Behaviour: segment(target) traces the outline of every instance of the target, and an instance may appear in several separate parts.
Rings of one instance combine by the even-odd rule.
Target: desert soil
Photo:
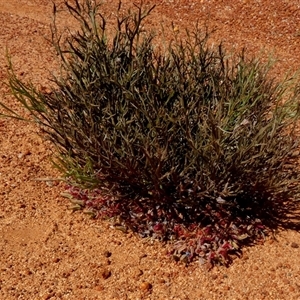
[[[108,222],[93,220],[82,213],[69,211],[69,202],[59,194],[64,190],[63,184],[49,179],[60,177],[59,173],[53,169],[50,160],[52,154],[51,145],[44,141],[35,124],[4,118],[0,118],[0,299],[166,299],[189,300],[200,299],[241,299],[300,299],[300,233],[293,229],[279,230],[275,239],[270,239],[264,244],[245,249],[242,258],[236,260],[229,268],[216,267],[209,272],[196,263],[187,267],[172,260],[167,256],[164,245],[142,239],[131,233],[126,234],[111,228]],[[294,71],[300,68],[300,0],[168,0],[147,0],[147,4],[158,4],[146,25],[155,28],[160,34],[161,24],[170,29],[172,21],[179,32],[183,32],[185,27],[193,27],[198,19],[216,30],[213,37],[218,41],[222,40],[230,50],[246,47],[248,54],[255,55],[262,53],[278,58],[274,73],[280,78],[289,70]],[[52,5],[49,0],[0,0],[0,99],[21,113],[26,114],[15,102],[6,85],[7,69],[6,49],[10,54],[17,74],[25,80],[31,79],[39,88],[47,90],[49,85],[49,71],[54,72],[58,70],[55,54],[49,42]],[[106,12],[115,11],[118,0],[105,0],[103,8]],[[63,28],[73,24],[67,15],[58,23]],[[125,6],[132,1],[123,1]]]

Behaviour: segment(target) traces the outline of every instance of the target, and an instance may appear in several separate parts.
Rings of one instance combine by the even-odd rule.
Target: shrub
[[[65,175],[69,184],[68,191],[76,208],[84,207],[97,216],[115,218],[115,225],[124,230],[131,229],[142,235],[173,241],[172,253],[174,258],[188,262],[197,256],[201,261],[229,263],[232,253],[239,253],[242,245],[252,243],[263,238],[269,228],[279,222],[287,207],[284,203],[295,198],[298,193],[296,169],[287,168],[292,161],[292,155],[299,145],[295,130],[299,116],[299,90],[295,85],[295,78],[289,78],[279,83],[269,75],[270,63],[264,64],[258,59],[247,58],[244,51],[234,55],[228,55],[221,43],[216,47],[209,46],[209,31],[197,28],[192,32],[187,31],[185,39],[175,38],[163,52],[153,33],[144,31],[142,24],[154,7],[144,8],[142,4],[122,17],[119,5],[115,31],[107,32],[106,17],[100,13],[99,7],[88,0],[82,5],[76,0],[74,6],[65,3],[69,12],[81,25],[80,30],[63,40],[54,24],[52,28],[52,41],[61,60],[62,71],[60,76],[51,78],[55,85],[49,94],[19,80],[10,64],[9,83],[14,96],[29,111],[44,133],[57,147],[58,156],[55,163]]]

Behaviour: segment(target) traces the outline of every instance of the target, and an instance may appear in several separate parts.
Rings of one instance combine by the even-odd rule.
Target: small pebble
[[[293,286],[289,286],[290,293],[291,292],[295,292],[295,288]]]
[[[139,269],[138,270],[137,269],[135,273],[136,277],[139,277],[143,275],[143,271]]]
[[[148,291],[152,289],[152,285],[148,282],[142,282],[140,285],[140,289],[143,291]]]
[[[139,258],[140,260],[147,257],[147,254],[143,254],[139,256]]]
[[[291,283],[290,282],[288,279],[284,278],[283,277],[282,282],[287,285]]]
[[[180,259],[180,257],[176,255],[173,255],[173,260],[174,258],[175,262],[178,262]]]
[[[55,293],[53,292],[51,293],[49,293],[44,296],[43,300],[48,300],[55,296]]]
[[[162,278],[161,278],[157,280],[159,281],[158,282],[162,284],[165,284],[166,282],[166,280]]]
[[[111,252],[106,250],[107,251],[104,251],[103,255],[107,258],[108,258],[113,254]]]
[[[104,289],[105,288],[101,285],[98,285],[94,287],[94,290],[99,291],[103,291]]]
[[[33,273],[30,269],[26,269],[25,271],[25,275],[32,275]]]
[[[299,245],[297,243],[293,242],[291,244],[292,249],[293,248],[299,248]]]
[[[218,275],[214,274],[212,276],[213,281],[214,279],[215,281],[218,277]]]
[[[103,279],[108,279],[111,275],[111,271],[107,269],[103,269],[101,272],[101,275]]]
[[[71,275],[70,272],[64,272],[62,275],[63,278],[67,278]]]

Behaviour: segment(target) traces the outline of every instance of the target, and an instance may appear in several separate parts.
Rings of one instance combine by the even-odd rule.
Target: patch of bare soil
[[[36,125],[15,120],[1,118],[0,124],[0,299],[181,299],[242,299],[300,299],[300,233],[294,230],[279,231],[276,240],[269,240],[264,244],[246,249],[242,258],[236,260],[230,268],[218,267],[209,272],[196,263],[188,267],[176,263],[167,257],[163,244],[140,239],[131,233],[125,234],[110,227],[109,223],[91,220],[82,213],[72,213],[68,208],[69,202],[60,196],[64,186],[51,179],[60,176],[52,167],[49,159],[52,155],[51,146],[41,138]],[[214,38],[221,40],[231,49],[239,49],[246,45],[249,53],[256,54],[262,51],[278,58],[276,73],[280,78],[289,69],[295,70],[300,69],[300,0],[225,0],[161,0],[148,0],[147,4],[158,4],[147,23],[160,33],[162,23],[167,28],[173,22],[179,31],[192,26],[199,20],[216,29]],[[33,82],[43,88],[47,88],[49,75],[48,70],[55,71],[57,67],[54,51],[44,37],[50,37],[49,25],[51,21],[52,5],[49,0],[2,0],[0,4],[0,99],[21,112],[5,84],[7,67],[6,48],[9,49],[17,73],[25,79],[31,78]],[[108,13],[116,8],[118,0],[106,0],[103,7]],[[62,28],[70,21],[66,18],[61,23]],[[132,1],[123,1],[125,6]]]

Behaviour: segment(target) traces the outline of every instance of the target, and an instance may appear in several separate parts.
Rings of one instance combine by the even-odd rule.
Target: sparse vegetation
[[[120,12],[120,3],[114,32],[107,32],[105,16],[101,14],[99,5],[94,5],[88,0],[82,5],[76,0],[74,6],[65,3],[68,10],[80,23],[81,29],[63,41],[55,25],[52,29],[52,41],[61,59],[62,72],[60,76],[51,78],[55,86],[50,93],[44,93],[31,84],[24,83],[16,76],[10,64],[9,83],[14,96],[31,114],[33,119],[57,148],[56,166],[64,173],[68,183],[67,191],[76,209],[84,208],[94,216],[113,218],[116,226],[125,231],[130,229],[142,235],[172,242],[174,258],[188,263],[196,257],[201,262],[229,264],[233,254],[239,254],[242,246],[262,240],[270,227],[280,223],[288,208],[286,202],[293,203],[299,192],[297,181],[299,177],[297,170],[289,167],[293,160],[293,154],[298,146],[298,138],[295,131],[299,116],[299,89],[296,78],[289,77],[279,83],[269,74],[270,64],[264,64],[258,59],[247,58],[245,52],[229,56],[221,44],[216,47],[209,46],[209,33],[198,28],[191,32],[187,32],[185,40],[178,38],[169,43],[165,52],[155,45],[154,34],[142,29],[142,23],[155,7],[137,6],[124,17]],[[20,117],[6,106],[11,117]]]

